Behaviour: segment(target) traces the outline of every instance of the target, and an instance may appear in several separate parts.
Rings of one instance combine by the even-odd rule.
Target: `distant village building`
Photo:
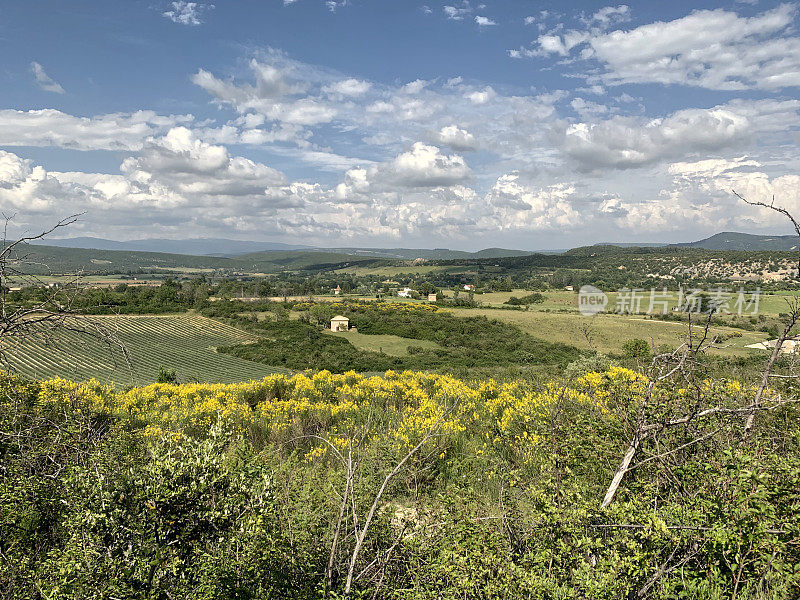
[[[346,316],[338,315],[331,319],[331,331],[334,332],[349,331],[349,320]]]
[[[437,294],[435,293],[429,293],[428,296],[428,301],[431,302],[437,302]]]
[[[339,285],[338,284],[336,288],[332,290],[335,296],[336,295],[340,295],[341,293],[341,289]]]
[[[411,298],[413,290],[410,288],[406,287],[402,289],[397,291],[397,295],[398,297]]]
[[[565,286],[565,290],[568,291],[574,291],[574,287],[571,285],[567,285],[569,286]]]
[[[475,291],[475,285],[471,284],[465,284],[462,288],[466,291]]]

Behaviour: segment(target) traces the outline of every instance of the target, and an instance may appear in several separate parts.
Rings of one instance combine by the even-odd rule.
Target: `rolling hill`
[[[360,255],[385,258],[389,259],[406,260],[422,259],[429,260],[446,260],[492,258],[523,256],[534,254],[530,251],[496,248],[489,248],[473,252],[454,250],[443,248],[426,249],[414,248],[330,248],[329,251],[340,252],[350,255]]]
[[[774,250],[781,251],[796,250],[798,246],[798,237],[794,235],[772,236],[730,232],[722,232],[705,239],[693,242],[675,244],[673,246],[699,248],[710,250]]]
[[[651,244],[602,244],[577,248],[562,252],[536,252],[498,248],[490,248],[474,252],[444,249],[386,248],[363,248],[347,247],[335,248],[293,247],[287,244],[216,239],[171,240],[159,239],[118,242],[97,238],[75,238],[47,240],[48,244],[29,244],[22,253],[29,263],[28,273],[40,275],[82,272],[87,275],[126,274],[212,271],[223,276],[257,273],[276,273],[288,271],[330,271],[355,265],[385,264],[401,264],[418,259],[455,263],[502,260],[506,264],[561,264],[565,261],[546,257],[567,256],[607,255],[626,251],[637,252],[683,250],[741,251],[789,251],[798,249],[797,236],[769,236],[730,232],[723,232],[702,240],[669,245]],[[170,252],[136,249],[141,248],[183,248],[185,252]]]
[[[345,254],[314,251],[277,251],[230,257],[206,256],[149,252],[71,248],[30,244],[20,248],[18,254],[24,262],[21,271],[33,275],[48,275],[80,273],[85,275],[102,274],[125,274],[216,271],[220,275],[235,275],[241,273],[275,273],[288,270],[325,270],[343,267],[364,261],[374,261],[376,257],[359,257]]]
[[[283,251],[311,249],[311,246],[295,245],[273,242],[246,241],[216,238],[203,238],[179,240],[160,238],[155,238],[125,241],[117,241],[94,237],[57,238],[49,238],[41,243],[51,246],[73,248],[146,252],[207,256],[234,256],[240,254],[268,251]]]
[[[393,248],[321,247],[287,244],[275,242],[248,241],[214,238],[201,238],[180,240],[157,238],[123,241],[118,241],[93,237],[77,237],[42,240],[41,245],[66,248],[161,253],[200,256],[213,256],[233,258],[240,258],[245,255],[251,257],[257,254],[276,252],[281,253],[298,251],[404,260],[424,259],[439,260],[482,258],[495,258],[511,256],[523,256],[533,253],[528,251],[498,248],[489,248],[474,252],[454,250],[443,248],[426,249],[414,248]]]

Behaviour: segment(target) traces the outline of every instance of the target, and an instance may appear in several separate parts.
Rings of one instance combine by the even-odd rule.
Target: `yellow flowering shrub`
[[[41,405],[54,408],[70,409],[80,412],[105,413],[112,412],[112,407],[114,403],[114,397],[113,388],[101,384],[94,379],[83,382],[75,382],[60,378],[56,378],[51,380],[41,381],[38,398]]]
[[[292,309],[296,311],[307,311],[311,309],[315,304],[311,302],[297,302],[292,305]]]
[[[427,304],[408,302],[380,302],[369,305],[369,306],[383,312],[423,313],[430,313],[438,311],[438,306],[431,304]]]
[[[302,444],[307,461],[328,455],[334,447],[344,451],[356,436],[370,443],[381,440],[400,453],[414,447],[430,431],[436,428],[436,454],[445,458],[451,448],[481,454],[490,449],[513,459],[519,464],[532,464],[536,452],[545,452],[553,435],[551,427],[555,409],[571,411],[569,418],[598,430],[617,424],[624,413],[637,407],[647,394],[649,382],[645,376],[629,369],[614,367],[604,372],[591,372],[572,382],[563,384],[553,381],[538,387],[527,381],[496,382],[488,379],[471,384],[451,376],[412,371],[400,372],[388,371],[382,376],[366,376],[351,372],[336,375],[328,371],[290,376],[279,374],[239,384],[154,384],[119,392],[96,381],[79,382],[57,379],[37,383],[39,404],[79,411],[106,413],[130,421],[146,435],[204,435],[215,423],[224,422],[243,432],[258,432],[262,442]],[[738,381],[705,381],[700,392],[711,402],[737,402],[747,391]],[[653,387],[653,400],[666,399],[668,410],[679,406],[690,392],[666,381]],[[10,385],[11,375],[3,376],[3,385]]]
[[[593,397],[597,405],[606,409],[616,406],[629,406],[645,397],[649,380],[645,376],[630,369],[614,366],[607,371],[587,373],[577,381],[577,388]]]

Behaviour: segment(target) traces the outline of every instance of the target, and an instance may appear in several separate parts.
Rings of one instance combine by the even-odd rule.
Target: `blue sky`
[[[0,206],[22,230],[35,230],[68,213],[86,213],[69,233],[123,239],[146,237],[225,237],[328,245],[559,248],[601,241],[685,241],[721,231],[784,232],[787,227],[771,214],[742,205],[729,192],[733,188],[755,201],[772,198],[800,212],[797,142],[800,123],[800,42],[796,4],[759,2],[609,4],[601,2],[437,2],[282,0],[195,2],[25,2],[0,5],[0,91]]]

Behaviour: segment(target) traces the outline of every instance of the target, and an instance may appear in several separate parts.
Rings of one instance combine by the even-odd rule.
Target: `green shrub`
[[[543,303],[545,299],[544,295],[538,292],[537,292],[519,298],[512,295],[505,303],[506,304],[514,306],[518,306],[534,304]]]
[[[651,351],[649,343],[645,339],[636,338],[627,341],[623,344],[622,351],[623,355],[627,358],[632,358],[644,360],[649,359],[651,355]]]

